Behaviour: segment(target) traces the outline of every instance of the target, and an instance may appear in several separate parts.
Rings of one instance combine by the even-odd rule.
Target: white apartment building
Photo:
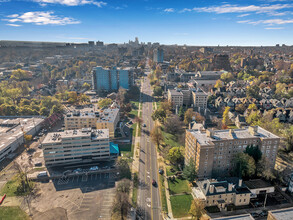
[[[176,106],[180,106],[179,107],[183,105],[183,93],[179,90],[170,90],[169,88],[168,93],[168,101],[172,103],[174,109]]]
[[[84,128],[79,130],[69,130],[62,132],[56,132],[48,133],[42,143],[43,152],[46,166],[57,166],[69,164],[84,163],[101,160],[110,160],[110,152],[109,133],[108,129],[101,129],[93,130],[90,128]]]
[[[66,114],[64,118],[65,129],[68,130],[87,128],[104,129],[109,129],[109,136],[110,138],[114,138],[115,134],[115,129],[120,119],[119,112],[119,108],[113,108],[103,109],[105,110],[90,108],[80,110],[76,110],[72,112]]]
[[[194,106],[194,107],[207,108],[207,101],[208,97],[207,93],[206,93],[203,91],[199,89],[197,90],[192,91],[192,103]]]

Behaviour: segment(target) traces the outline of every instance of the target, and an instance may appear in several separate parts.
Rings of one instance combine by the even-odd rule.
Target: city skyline
[[[166,44],[217,46],[233,45],[246,46],[272,46],[276,44],[292,45],[293,43],[290,37],[293,33],[293,0],[247,1],[240,0],[236,1],[220,2],[214,0],[207,2],[186,0],[182,2],[145,0],[133,1],[129,0],[121,2],[114,0],[101,1],[87,0],[30,0],[22,1],[0,0],[0,31],[0,40],[48,41],[61,42],[86,42],[92,40],[100,40],[106,43],[124,43],[136,36],[144,42],[158,42]]]

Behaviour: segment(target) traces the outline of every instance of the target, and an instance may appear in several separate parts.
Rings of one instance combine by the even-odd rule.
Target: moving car
[[[143,127],[146,127],[146,124],[143,124]]]
[[[152,185],[155,186],[158,184],[156,182],[153,178],[152,183]]]

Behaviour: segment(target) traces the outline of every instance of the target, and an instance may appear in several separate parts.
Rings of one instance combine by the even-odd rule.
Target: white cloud
[[[166,12],[173,12],[176,11],[172,8],[167,8],[163,11]]]
[[[238,17],[245,17],[251,15],[249,14],[242,14],[240,15],[236,16]]]
[[[284,29],[284,27],[268,27],[264,29],[271,30],[277,30]]]
[[[39,3],[43,6],[47,4],[60,4],[70,6],[87,5],[85,4],[95,5],[99,7],[102,7],[107,5],[107,3],[102,1],[88,0],[32,0]]]
[[[49,11],[45,12],[39,11],[35,11],[37,12],[27,12],[21,15],[15,15],[17,14],[7,16],[8,18],[12,18],[10,17],[13,16],[12,19],[4,19],[7,21],[11,23],[19,22],[24,23],[32,23],[38,25],[61,25],[74,24],[78,24],[81,22],[70,17],[63,17],[55,15],[54,16],[54,12]]]
[[[218,14],[229,13],[245,13],[249,12],[262,13],[267,13],[272,12],[283,9],[288,9],[293,7],[293,4],[284,4],[264,5],[259,5],[261,6],[253,5],[243,6],[227,4],[226,4],[219,6],[201,7],[197,7],[190,9],[183,9],[182,13],[183,12],[190,11],[201,12],[214,13]]]
[[[16,14],[13,14],[6,17],[13,18],[18,17],[20,15]]]
[[[239,21],[236,23],[243,23],[256,25],[260,24],[271,25],[276,25],[291,24],[293,23],[293,19],[283,20],[285,19],[268,19],[266,20],[253,21],[249,20]]]
[[[22,26],[23,25],[15,24],[6,24],[7,26],[18,27]]]

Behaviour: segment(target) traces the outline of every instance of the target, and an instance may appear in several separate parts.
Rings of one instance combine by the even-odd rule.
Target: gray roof
[[[293,218],[293,207],[288,208],[279,210],[270,211],[271,215],[273,215],[274,216],[276,220],[292,220]]]

